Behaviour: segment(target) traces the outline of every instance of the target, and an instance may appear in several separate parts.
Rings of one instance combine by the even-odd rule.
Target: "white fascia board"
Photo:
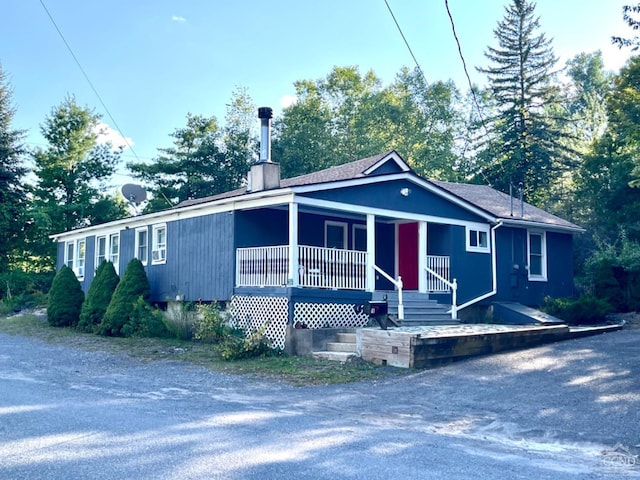
[[[540,222],[526,220],[508,219],[501,219],[504,226],[520,227],[525,228],[535,228],[552,232],[569,233],[577,234],[580,233],[584,233],[586,229],[579,227],[573,227]]]
[[[398,154],[394,151],[380,160],[370,167],[363,172],[366,176],[367,175],[374,171],[382,165],[389,161],[393,161],[398,167],[400,167],[403,172],[410,172],[410,167],[400,158]]]
[[[354,186],[379,183],[397,180],[406,180],[447,200],[448,201],[469,211],[492,223],[497,223],[496,217],[466,201],[445,191],[445,190],[409,172],[403,172],[394,174],[369,177],[359,177],[355,179],[318,184],[290,188],[296,193],[301,194],[319,191],[323,191]]]
[[[71,231],[54,234],[48,237],[53,240],[57,241],[94,235],[109,231],[117,231],[127,228],[134,228],[161,223],[219,213],[230,212],[240,209],[250,209],[290,203],[293,199],[293,193],[288,189],[279,189],[271,191],[262,192],[224,199],[175,209],[122,219],[102,224],[82,228]]]
[[[320,200],[306,197],[296,196],[296,203],[303,205],[332,210],[359,214],[364,215],[371,214],[378,216],[394,218],[399,220],[418,221],[424,221],[430,223],[436,223],[449,225],[464,226],[472,228],[487,228],[489,223],[483,223],[433,216],[394,210],[349,204],[325,200]]]

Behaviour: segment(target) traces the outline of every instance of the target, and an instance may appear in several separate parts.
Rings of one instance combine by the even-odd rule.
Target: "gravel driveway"
[[[640,478],[640,466],[614,467],[605,465],[603,451],[628,448],[633,455],[640,451],[640,329],[623,331],[462,362],[437,369],[413,372],[402,376],[338,386],[294,387],[284,383],[219,373],[177,362],[144,363],[128,356],[84,351],[27,338],[0,334],[0,479],[320,479],[385,479],[389,478],[454,479],[543,479]]]

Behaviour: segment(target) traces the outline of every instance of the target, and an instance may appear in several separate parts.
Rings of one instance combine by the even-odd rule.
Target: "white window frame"
[[[152,265],[164,264],[166,263],[168,235],[166,223],[151,226],[152,228]],[[158,239],[158,233],[164,229],[164,244],[159,244]]]
[[[78,240],[76,244],[76,250],[75,267],[74,271],[79,280],[83,280],[85,275],[86,257],[86,239],[84,238]]]
[[[145,225],[145,227],[140,227],[135,230],[135,257],[139,259],[144,266],[148,265],[149,249],[149,240],[148,229]],[[141,246],[140,239],[140,234],[144,232],[145,234],[145,244]],[[140,255],[140,248],[144,246],[144,255]]]
[[[120,245],[120,233],[119,232],[115,233],[108,234],[107,251],[107,259],[112,263],[117,274],[119,274]],[[114,250],[114,245],[116,245],[118,249]],[[116,239],[116,242],[113,240]]]
[[[329,227],[338,227],[342,228],[343,232],[343,243],[342,247],[337,248],[343,249],[347,249],[348,243],[348,223],[344,222],[325,220],[324,225],[324,246],[329,249],[328,240],[328,231]],[[336,248],[335,246],[331,248]]]
[[[488,253],[491,251],[489,230],[489,226],[479,226],[476,225],[472,226],[465,226],[465,238],[466,250],[467,252]],[[486,241],[486,246],[481,246],[481,241],[483,234]],[[471,238],[475,238],[476,245],[472,245]]]
[[[70,241],[65,242],[64,263],[70,269],[75,272],[75,256],[76,240]]]
[[[546,232],[537,230],[527,230],[527,269],[529,281],[548,281],[547,272],[547,260],[546,237]],[[531,235],[541,236],[541,253],[539,254],[541,258],[541,274],[532,274],[530,265],[531,261]]]
[[[101,236],[96,236],[95,241],[95,270],[99,267],[102,262],[107,260],[108,244],[108,235],[99,235]],[[100,249],[100,240],[104,240],[104,251],[101,256]]]
[[[352,227],[352,250],[357,250],[356,247],[356,232],[357,230],[361,230],[365,232],[365,248],[361,251],[366,251],[366,233],[367,229],[366,225],[360,224],[353,224]]]

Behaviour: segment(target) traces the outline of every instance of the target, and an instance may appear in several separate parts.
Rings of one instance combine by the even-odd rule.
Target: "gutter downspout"
[[[497,224],[491,228],[492,254],[492,289],[491,291],[473,299],[457,307],[457,311],[459,311],[478,302],[494,295],[497,293],[497,258],[496,235],[496,231],[499,227],[503,226],[503,221],[499,220]]]

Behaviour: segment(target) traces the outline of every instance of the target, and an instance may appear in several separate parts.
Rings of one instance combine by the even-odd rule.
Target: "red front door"
[[[399,274],[402,278],[403,284],[403,288],[409,290],[418,290],[418,255],[419,251],[418,234],[418,223],[398,224],[398,256]]]

